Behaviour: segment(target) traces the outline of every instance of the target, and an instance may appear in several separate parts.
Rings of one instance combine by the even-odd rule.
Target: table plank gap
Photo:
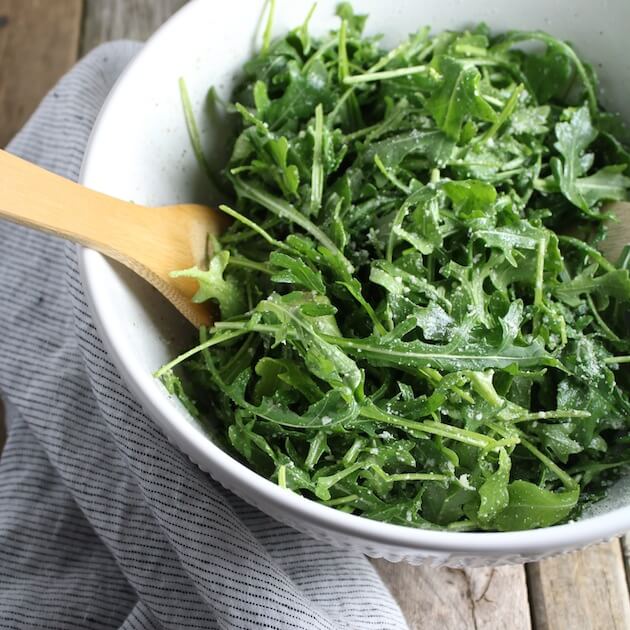
[[[0,103],[0,147],[4,147],[32,113],[42,98],[66,70],[72,66],[77,57],[83,5],[82,0],[51,1],[47,0],[0,0]]]
[[[167,19],[177,10],[186,4],[186,0],[85,0],[85,11],[83,23],[83,30],[80,49],[82,56],[99,44],[108,41],[118,39],[131,39],[144,41]]]
[[[581,551],[559,556],[528,565],[528,582],[534,630],[562,630],[567,627],[573,630],[628,630],[630,626],[630,603],[620,540],[615,540],[593,546]]]
[[[436,628],[456,628],[460,630],[531,630],[531,625],[525,571],[523,566],[511,566],[468,569],[453,569],[390,563],[383,560],[374,560],[373,564],[398,602],[412,630],[432,630]]]
[[[621,538],[621,544],[622,552],[624,560],[624,564],[626,580],[628,587],[630,592],[630,532]]]

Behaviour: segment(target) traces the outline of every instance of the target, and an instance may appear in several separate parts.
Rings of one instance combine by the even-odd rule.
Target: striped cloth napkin
[[[220,487],[169,444],[126,389],[106,353],[88,312],[78,273],[75,246],[30,230],[0,222],[0,385],[8,416],[8,440],[0,461],[0,628],[107,629],[263,628],[268,629],[401,629],[406,627],[399,609],[365,557],[322,544],[270,519]],[[77,179],[85,146],[95,117],[119,73],[138,49],[138,43],[120,42],[101,46],[77,65],[47,96],[35,114],[9,146],[10,151],[70,179]]]

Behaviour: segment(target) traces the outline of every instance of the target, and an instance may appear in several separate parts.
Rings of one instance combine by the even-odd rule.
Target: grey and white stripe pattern
[[[362,557],[328,547],[276,522],[225,491],[169,444],[129,393],[109,359],[91,321],[80,284],[74,246],[20,227],[0,222],[0,387],[8,407],[9,437],[0,462],[0,628],[105,629],[265,628],[270,629],[405,629],[402,614],[368,562]],[[127,41],[103,46],[90,54],[54,88],[10,147],[11,151],[62,175],[76,180],[89,131],[109,89],[139,45]]]

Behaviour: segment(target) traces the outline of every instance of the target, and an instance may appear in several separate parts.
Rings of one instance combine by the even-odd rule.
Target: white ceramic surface
[[[374,556],[456,566],[466,566],[531,560],[583,546],[630,529],[630,483],[618,483],[611,498],[597,508],[598,513],[574,523],[534,531],[502,533],[457,533],[419,530],[375,522],[324,507],[285,490],[255,474],[213,444],[209,436],[150,374],[195,338],[188,326],[149,286],[94,251],[85,250],[80,254],[83,280],[98,329],[127,384],[166,436],[223,485],[279,520],[334,544],[346,545]],[[196,113],[201,113],[208,88],[214,85],[221,97],[228,98],[241,64],[251,56],[260,40],[260,0],[232,0],[225,2],[194,0],[166,23],[153,37],[121,77],[105,105],[92,134],[82,170],[82,182],[91,188],[144,204],[212,200],[191,151],[182,114],[177,83],[180,75],[186,78]],[[580,53],[598,69],[605,102],[630,120],[630,101],[625,97],[630,78],[630,57],[624,51],[630,17],[630,2],[623,0],[533,0],[518,3],[511,0],[389,0],[355,0],[355,9],[369,13],[368,31],[385,33],[384,44],[391,47],[416,28],[429,23],[436,30],[469,26],[483,19],[494,29],[543,29],[574,43]],[[278,0],[274,30],[277,35],[302,22],[312,0]],[[316,33],[337,25],[334,15],[335,0],[320,0],[311,24]],[[200,129],[209,155],[220,154],[224,143],[220,132],[226,126],[219,120]]]

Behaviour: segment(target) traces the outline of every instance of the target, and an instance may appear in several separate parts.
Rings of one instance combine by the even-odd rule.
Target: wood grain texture
[[[622,551],[624,559],[625,570],[626,574],[626,578],[629,590],[630,590],[630,533],[629,533],[622,537],[621,541],[622,545]]]
[[[207,305],[195,304],[192,300],[198,289],[198,283],[190,278],[172,278],[172,269],[188,269],[203,264],[208,252],[208,234],[218,235],[226,226],[225,216],[206,206],[195,204],[183,204],[151,208],[122,200],[89,189],[36,166],[5,151],[0,150],[0,217],[65,238],[102,253],[126,266],[149,282],[169,300],[195,327],[212,325],[210,310]]]
[[[430,630],[441,628],[451,630],[531,630],[531,625],[525,571],[522,566],[510,566],[495,568],[461,569],[438,568],[391,563],[381,560],[372,561],[398,602],[412,630]]]
[[[630,626],[630,609],[624,565],[620,541],[614,540],[581,551],[541,561],[528,567],[529,591],[535,630],[627,630]]]
[[[40,100],[66,70],[70,68],[77,58],[82,10],[82,0],[0,0],[0,147],[4,147],[35,109]]]
[[[102,42],[123,38],[128,39],[145,40],[167,19],[177,10],[186,4],[186,0],[85,0],[85,9],[81,47],[81,54],[85,54]]]

